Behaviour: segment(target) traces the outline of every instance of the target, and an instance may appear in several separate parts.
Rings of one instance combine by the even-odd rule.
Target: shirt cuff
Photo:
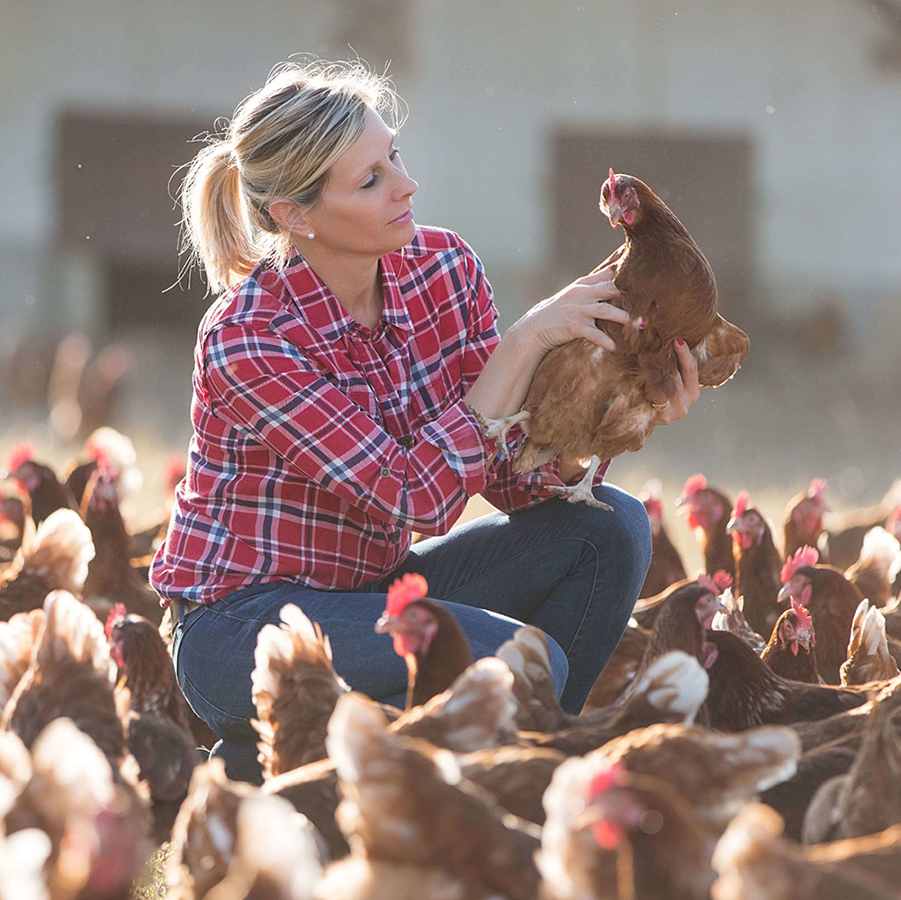
[[[461,399],[447,408],[434,420],[423,427],[420,433],[423,440],[435,446],[441,453],[447,464],[457,476],[465,493],[470,496],[481,493],[490,482],[488,475],[488,461],[494,449],[484,436],[480,425],[466,404]]]

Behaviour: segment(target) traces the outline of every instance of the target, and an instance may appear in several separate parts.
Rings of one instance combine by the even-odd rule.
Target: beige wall
[[[540,282],[549,244],[549,136],[555,127],[579,123],[610,128],[745,129],[757,139],[754,250],[762,302],[777,306],[805,305],[823,287],[844,293],[861,329],[893,311],[901,275],[898,211],[901,195],[901,71],[875,67],[873,59],[892,33],[866,5],[846,0],[759,0],[754,4],[669,0],[624,3],[529,0],[385,0],[217,2],[144,0],[58,0],[54,2],[2,0],[0,118],[0,266],[0,311],[11,317],[83,320],[90,308],[91,279],[83,259],[54,253],[54,121],[62,108],[123,109],[171,114],[228,115],[247,92],[262,83],[271,64],[301,50],[348,56],[347,42],[378,67],[391,54],[398,86],[412,113],[400,141],[409,169],[421,184],[416,217],[456,229],[478,249],[498,289],[502,312],[519,307]]]

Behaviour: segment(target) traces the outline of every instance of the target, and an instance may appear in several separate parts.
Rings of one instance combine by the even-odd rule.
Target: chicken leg
[[[497,451],[505,461],[510,461],[510,455],[506,440],[509,431],[515,424],[530,419],[530,413],[524,409],[513,415],[499,419],[485,419],[485,435],[487,439],[496,441]]]
[[[613,507],[595,498],[592,492],[593,481],[601,461],[597,455],[592,455],[589,466],[585,474],[577,484],[572,486],[548,486],[549,490],[565,498],[569,503],[584,502],[590,506],[607,511],[614,511]]]

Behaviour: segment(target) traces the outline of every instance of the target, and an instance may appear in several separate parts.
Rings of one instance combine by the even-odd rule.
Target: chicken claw
[[[487,439],[496,441],[497,451],[505,461],[510,461],[510,453],[506,441],[509,430],[516,424],[530,418],[530,412],[522,410],[515,414],[501,419],[485,419],[484,435]]]
[[[596,455],[592,455],[590,464],[585,474],[577,484],[572,486],[547,486],[550,490],[564,497],[569,503],[584,502],[590,506],[607,511],[614,511],[613,507],[595,498],[592,492],[592,486],[595,475],[600,465],[600,458]]]

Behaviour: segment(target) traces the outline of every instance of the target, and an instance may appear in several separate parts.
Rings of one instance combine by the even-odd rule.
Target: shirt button
[[[401,437],[398,442],[403,446],[408,448],[412,446],[413,442],[412,437]]]
[[[388,541],[393,544],[397,544],[399,541],[399,535],[396,533],[392,533],[388,535]]]
[[[388,477],[392,474],[391,473],[390,469],[386,467],[383,467],[380,472],[381,476],[384,477]]]

